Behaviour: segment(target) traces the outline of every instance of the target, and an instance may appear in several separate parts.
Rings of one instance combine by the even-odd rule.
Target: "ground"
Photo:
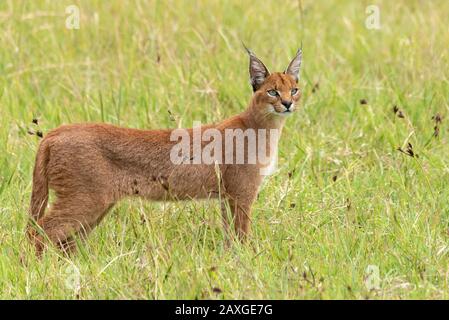
[[[447,18],[449,14],[449,1],[222,1],[6,1],[0,1],[0,214],[0,298],[113,299],[184,299],[361,299],[448,298],[449,252],[449,156],[447,124],[449,85]],[[248,60],[242,41],[265,62],[270,70],[283,71],[302,42],[303,66],[300,83],[303,95],[299,112],[288,119],[280,145],[278,171],[265,182],[254,208],[251,240],[245,245],[224,246],[219,207],[215,202],[151,203],[133,199],[119,203],[70,260],[51,249],[38,261],[25,237],[33,163],[40,135],[64,123],[101,122],[136,128],[166,128],[218,121],[244,110],[251,96],[248,74]],[[76,24],[76,7],[80,13],[79,30]]]

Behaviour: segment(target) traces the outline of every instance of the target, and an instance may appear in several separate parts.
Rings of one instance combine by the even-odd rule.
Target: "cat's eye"
[[[298,92],[298,88],[294,88],[291,90],[291,94],[292,96],[297,94]]]
[[[272,89],[273,90],[268,90],[267,92],[269,96],[275,97],[278,96],[278,92],[277,91]]]

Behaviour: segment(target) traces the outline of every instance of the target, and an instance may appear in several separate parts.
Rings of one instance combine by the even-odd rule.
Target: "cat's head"
[[[296,110],[296,104],[301,96],[301,92],[298,86],[299,76],[302,57],[302,49],[298,50],[295,56],[284,72],[278,72],[270,73],[267,68],[259,58],[251,51],[247,49],[250,59],[249,68],[250,80],[254,93],[255,108],[257,106],[258,111],[264,114],[278,116],[287,116]]]

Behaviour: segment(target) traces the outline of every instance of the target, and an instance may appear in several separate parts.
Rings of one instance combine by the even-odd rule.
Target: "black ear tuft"
[[[299,76],[302,59],[302,48],[298,50],[294,58],[290,63],[285,72],[285,73],[290,75],[294,78],[297,83],[299,79]]]
[[[254,53],[243,44],[244,47],[248,53],[250,58],[249,69],[250,77],[250,81],[254,92],[258,90],[265,80],[270,74],[268,70],[261,60],[256,57]]]

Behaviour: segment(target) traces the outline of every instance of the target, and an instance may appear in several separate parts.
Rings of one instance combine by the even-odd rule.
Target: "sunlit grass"
[[[376,1],[380,8],[381,30],[370,30],[365,27],[365,7],[370,3],[350,1],[302,1],[303,20],[298,1],[279,2],[201,1],[198,5],[190,1],[4,1],[0,1],[0,212],[0,298],[55,299],[130,298],[160,299],[173,298],[325,299],[342,298],[448,298],[449,230],[449,157],[447,117],[449,109],[447,1]],[[27,131],[45,133],[63,123],[102,122],[137,128],[163,128],[192,125],[192,121],[214,122],[244,110],[252,94],[248,81],[248,59],[240,42],[244,41],[273,70],[283,70],[302,42],[304,54],[301,111],[289,119],[281,141],[278,172],[265,183],[253,212],[253,228],[250,243],[225,249],[218,206],[213,202],[152,203],[136,200],[125,201],[116,207],[70,261],[52,249],[38,262],[24,235],[31,188],[31,173],[39,138]],[[82,11],[79,31],[65,28],[65,7],[73,3]],[[379,267],[380,289],[370,290],[366,287],[368,265]],[[443,118],[436,138],[434,117],[438,112]],[[32,124],[33,117],[39,120],[39,126]]]

